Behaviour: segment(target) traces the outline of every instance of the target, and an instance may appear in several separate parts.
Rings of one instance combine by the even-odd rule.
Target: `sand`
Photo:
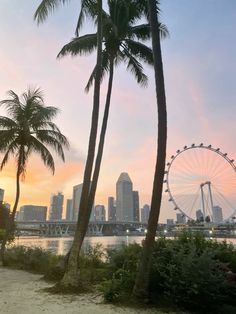
[[[40,290],[51,285],[40,278],[42,277],[40,275],[34,274],[19,270],[13,270],[0,267],[0,313],[3,314],[57,314],[113,314],[135,314],[137,313],[152,314],[162,313],[153,309],[141,310],[118,307],[108,304],[104,304],[101,296],[93,294],[85,294],[77,296],[67,295],[53,295]]]

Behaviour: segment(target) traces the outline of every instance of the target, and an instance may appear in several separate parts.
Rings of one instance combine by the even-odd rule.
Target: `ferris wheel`
[[[171,156],[171,160],[167,164],[167,169],[165,173],[164,183],[166,183],[166,187],[165,191],[169,196],[169,202],[172,203],[174,210],[179,211],[184,219],[203,221],[209,221],[217,223],[226,222],[233,222],[236,217],[236,167],[233,160],[228,157],[227,153],[223,153],[219,148],[214,148],[210,145],[205,145],[202,143],[198,145],[184,146],[184,148],[176,151],[176,154]]]

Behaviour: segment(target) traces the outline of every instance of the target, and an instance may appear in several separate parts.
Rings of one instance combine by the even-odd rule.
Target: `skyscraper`
[[[83,183],[82,183],[73,187],[73,221],[77,221],[78,217],[80,203],[82,191],[83,185]],[[92,207],[91,216],[91,220],[93,216],[93,209]]]
[[[17,216],[17,221],[22,221],[26,222],[33,221],[37,221],[41,222],[46,221],[47,213],[47,206],[31,205],[25,205],[21,207],[19,212]]]
[[[73,221],[77,221],[79,209],[81,196],[83,184],[80,184],[73,187]]]
[[[108,221],[116,221],[116,209],[114,197],[108,197]]]
[[[142,209],[141,207],[141,222],[143,223],[147,223],[149,218],[150,208],[151,207],[147,204],[146,203],[143,207]]]
[[[177,213],[176,216],[176,223],[179,224],[185,224],[186,222],[186,216],[185,215],[181,213]]]
[[[0,202],[3,202],[4,198],[4,190],[0,188]]]
[[[222,208],[219,206],[213,206],[212,210],[213,218],[213,222],[216,223],[222,223],[223,221],[223,217]]]
[[[66,212],[66,220],[69,221],[73,221],[73,200],[71,199],[67,199]]]
[[[117,221],[134,221],[133,206],[133,199],[132,182],[128,174],[129,173],[122,172],[124,173],[121,173],[116,184],[116,215]]]
[[[57,221],[62,220],[63,204],[64,199],[64,195],[63,194],[59,192],[56,196],[56,194],[52,195],[50,204],[49,219],[49,220],[53,221]]]
[[[196,218],[198,222],[203,222],[204,220],[203,213],[201,209],[198,209],[196,212]]]
[[[106,214],[104,205],[97,205],[94,207],[93,216],[91,219],[93,221],[105,221],[106,219]]]
[[[138,191],[133,191],[133,213],[134,221],[138,221],[136,222],[140,221],[139,206],[139,195]]]

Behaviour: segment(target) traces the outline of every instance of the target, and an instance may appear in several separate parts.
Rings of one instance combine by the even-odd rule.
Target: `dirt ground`
[[[40,275],[32,274],[24,271],[7,269],[8,268],[0,268],[0,314],[81,314],[136,314],[142,313],[145,314],[162,314],[156,310],[144,309],[141,310],[118,307],[108,304],[104,304],[101,296],[92,294],[86,294],[77,296],[65,295],[53,295],[40,290],[51,285],[50,284],[42,280]]]

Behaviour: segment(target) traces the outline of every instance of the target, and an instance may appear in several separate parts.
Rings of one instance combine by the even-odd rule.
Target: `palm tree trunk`
[[[4,265],[5,263],[4,259],[5,255],[6,244],[9,237],[14,227],[14,222],[15,216],[19,201],[20,195],[20,176],[21,174],[20,167],[18,166],[16,178],[16,196],[15,201],[11,215],[9,216],[9,220],[7,224],[6,231],[1,245],[0,256],[0,264]],[[21,155],[21,154],[20,153],[19,161],[20,163]]]
[[[159,25],[157,11],[156,0],[148,0],[150,25],[151,25],[152,41],[154,61],[155,79],[158,116],[158,138],[157,157],[154,178],[150,213],[148,223],[148,229],[144,244],[143,251],[140,262],[133,292],[133,295],[138,298],[148,297],[148,291],[152,254],[156,233],[157,226],[159,218],[162,196],[163,182],[165,170],[166,151],[167,133],[167,120],[166,103],[163,68],[159,30]]]
[[[83,183],[77,225],[76,229],[73,243],[71,248],[65,273],[61,283],[65,287],[73,287],[77,288],[79,285],[79,277],[78,260],[80,251],[83,241],[83,230],[87,229],[89,217],[88,204],[88,200],[90,189],[90,184],[94,159],[95,152],[98,123],[99,114],[100,92],[101,65],[102,57],[102,0],[97,0],[98,10],[98,15],[97,38],[97,57],[96,72],[94,88],[93,107],[92,118],[89,142],[88,151],[84,174]]]
[[[92,180],[91,186],[88,203],[88,208],[89,214],[87,224],[89,223],[89,217],[90,217],[93,205],[97,187],[98,179],[100,171],[101,164],[103,153],[106,132],[110,106],[112,89],[114,72],[114,62],[113,57],[110,61],[109,79],[108,83],[108,87],[105,106],[102,124],[99,142],[97,155]],[[84,228],[83,232],[85,236],[87,229],[88,228]]]

